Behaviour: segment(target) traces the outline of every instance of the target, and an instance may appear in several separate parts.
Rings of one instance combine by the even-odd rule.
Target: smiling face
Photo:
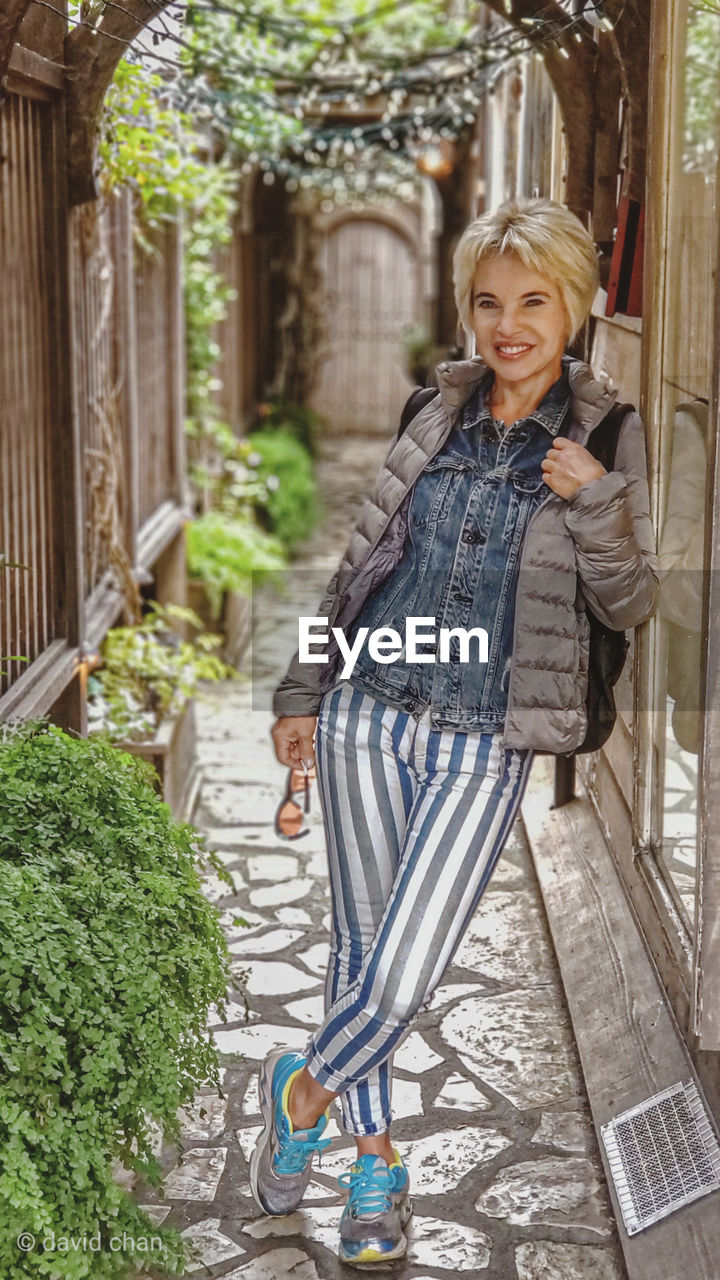
[[[546,391],[562,374],[561,358],[570,333],[570,325],[559,287],[551,278],[528,268],[512,253],[480,261],[474,274],[471,309],[472,328],[476,338],[478,353],[495,373],[498,385],[543,385]]]

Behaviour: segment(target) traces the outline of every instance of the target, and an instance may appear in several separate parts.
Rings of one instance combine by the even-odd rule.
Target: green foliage
[[[378,136],[368,164],[363,166],[364,128],[349,120],[326,127],[325,118],[338,102],[361,113],[365,99],[387,94],[387,112],[376,132],[398,114],[403,103],[435,113],[443,98],[441,77],[433,64],[418,76],[417,68],[441,50],[452,69],[449,88],[458,77],[458,47],[467,55],[474,6],[457,0],[402,0],[370,5],[360,0],[259,0],[251,5],[244,0],[232,0],[217,9],[189,0],[187,11],[188,33],[183,57],[189,82],[202,95],[216,127],[236,155],[267,167],[267,182],[276,168],[288,178],[289,190],[310,185],[340,199],[357,190],[371,198],[383,190],[394,195],[403,181],[411,198],[416,177],[413,162],[392,154]],[[454,113],[461,122],[465,114],[459,102]]]
[[[233,518],[219,511],[210,511],[192,522],[187,529],[187,548],[188,568],[190,575],[203,581],[215,616],[220,617],[223,593],[232,589],[249,596],[253,583],[266,581],[285,567],[286,562],[282,546],[278,539],[261,530],[254,521],[242,516]]]
[[[151,248],[144,230],[181,217],[183,222],[184,278],[187,367],[187,404],[190,423],[196,436],[211,431],[217,416],[214,394],[217,388],[216,367],[221,354],[216,333],[234,293],[216,266],[216,254],[231,239],[236,203],[237,176],[228,160],[216,162],[207,154],[208,139],[202,136],[192,116],[168,104],[168,87],[161,77],[139,64],[121,61],[104,104],[101,131],[102,186],[107,193],[128,185],[136,194],[136,238],[147,251]]]
[[[152,601],[141,625],[116,627],[108,631],[100,651],[102,666],[88,681],[88,713],[90,731],[103,733],[113,741],[131,740],[152,736],[162,716],[178,713],[187,698],[195,694],[201,681],[237,677],[237,672],[222,661],[215,651],[222,643],[222,637],[206,633],[198,616],[190,609],[174,605],[163,606]],[[193,641],[185,639],[177,631],[177,624],[191,625],[198,633]]]
[[[311,455],[315,456],[317,449],[317,438],[322,419],[316,412],[307,406],[293,403],[286,400],[270,398],[257,408],[258,429],[284,430],[296,436]]]
[[[260,505],[265,510],[270,526],[285,547],[289,549],[308,536],[317,522],[319,515],[319,498],[310,456],[305,448],[290,431],[279,428],[252,432],[249,439],[254,454],[259,456],[257,471],[267,490],[267,500]]]
[[[177,1110],[190,1103],[199,1085],[218,1082],[217,1052],[204,1033],[210,1004],[224,1007],[230,960],[215,909],[203,896],[197,868],[204,861],[221,870],[191,826],[175,823],[151,786],[151,766],[98,741],[77,739],[41,721],[0,732],[0,1134],[0,1275],[19,1280],[122,1280],[151,1265],[156,1272],[183,1272],[185,1245],[174,1230],[156,1225],[112,1176],[114,1160],[157,1183],[159,1170],[151,1149],[151,1124],[160,1125],[169,1140],[178,1140]],[[101,1248],[61,1250],[60,1238],[97,1238]],[[21,1231],[34,1234],[37,1244],[24,1254],[16,1243]],[[42,1238],[55,1235],[56,1248],[43,1250]]]
[[[99,143],[102,189],[109,194],[129,185],[138,198],[138,207],[145,225],[157,226],[186,212],[196,215],[200,209],[210,224],[224,223],[230,193],[235,184],[235,179],[227,164],[208,163],[206,146],[191,115],[168,102],[168,87],[162,78],[142,65],[122,60],[118,66],[104,102]]]
[[[267,491],[250,460],[252,449],[248,439],[237,437],[227,424],[218,420],[208,424],[207,429],[200,432],[197,422],[189,421],[186,425],[187,434],[194,443],[190,468],[190,477],[196,491],[198,504],[203,511],[214,510],[223,512],[228,516],[252,519],[255,505],[265,500]]]
[[[236,295],[215,265],[215,255],[231,238],[236,203],[231,194],[237,179],[230,181],[227,171],[220,165],[206,165],[204,185],[198,192],[184,231],[184,295],[187,361],[187,403],[189,417],[198,430],[210,430],[218,416],[214,393],[218,387],[216,369],[221,353],[217,338],[217,327],[227,314],[227,305]]]

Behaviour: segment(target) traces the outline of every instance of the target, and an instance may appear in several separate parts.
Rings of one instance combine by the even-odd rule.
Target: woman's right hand
[[[316,716],[295,716],[293,717],[280,717],[274,724],[271,731],[276,756],[279,762],[288,767],[301,767],[303,762],[309,767],[315,764],[314,737],[317,720]]]

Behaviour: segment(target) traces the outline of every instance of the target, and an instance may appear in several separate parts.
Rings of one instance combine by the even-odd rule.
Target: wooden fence
[[[0,405],[0,548],[6,559],[24,567],[0,573],[0,661],[0,692],[4,692],[23,672],[24,664],[7,656],[20,655],[36,660],[62,632],[63,575],[57,554],[57,461],[54,456],[55,377],[58,337],[55,308],[54,232],[48,223],[55,201],[52,155],[53,129],[51,91],[41,94],[39,85],[34,94],[11,93],[0,116],[0,152],[5,159],[0,171],[0,274],[2,278],[2,306],[0,310],[0,352],[2,387]]]
[[[96,646],[123,609],[123,590],[154,575],[154,592],[161,598],[183,598],[184,584],[178,547],[188,512],[184,504],[184,348],[180,233],[175,223],[152,235],[150,255],[133,244],[131,195],[68,210],[64,186],[63,71],[49,60],[16,47],[11,65],[8,97],[0,112],[0,272],[3,305],[0,311],[0,548],[6,566],[0,572],[0,719],[47,712],[65,701],[60,719],[83,728],[82,653]],[[157,566],[175,544],[171,582],[159,580]]]

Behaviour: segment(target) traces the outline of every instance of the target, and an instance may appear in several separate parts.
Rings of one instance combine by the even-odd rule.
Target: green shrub
[[[293,434],[285,430],[268,429],[254,432],[249,437],[253,453],[249,456],[252,463],[254,453],[260,457],[256,473],[267,489],[267,499],[257,501],[260,508],[265,510],[272,530],[288,550],[308,536],[316,524],[319,516],[319,497],[311,458],[307,450]]]
[[[0,731],[0,1273],[15,1280],[42,1276],[60,1280],[115,1280],[147,1267],[174,1274],[184,1266],[184,1244],[174,1230],[156,1225],[111,1175],[115,1159],[155,1184],[161,1171],[150,1149],[152,1123],[160,1125],[169,1140],[178,1140],[177,1109],[190,1103],[199,1085],[218,1082],[217,1053],[205,1030],[210,1004],[224,1008],[230,961],[215,909],[203,896],[197,868],[201,858],[224,874],[214,855],[202,852],[202,838],[187,824],[176,824],[151,786],[152,768],[101,741],[76,739],[42,721]],[[99,1251],[80,1246],[63,1252],[59,1239],[101,1239]],[[111,1247],[127,1233],[128,1241],[161,1240],[162,1248]],[[29,1252],[21,1252],[16,1239],[24,1231],[37,1238]],[[56,1249],[41,1244],[53,1232]]]
[[[319,431],[323,421],[319,415],[309,407],[278,398],[270,398],[257,407],[257,430],[285,431],[297,438],[312,456],[316,456]]]
[[[206,589],[215,618],[221,614],[223,594],[231,589],[249,596],[253,582],[265,581],[286,567],[286,562],[282,546],[278,539],[263,531],[251,518],[241,517],[232,518],[218,511],[210,511],[196,519],[187,526],[187,564],[190,577],[201,579]]]
[[[195,694],[201,681],[237,677],[237,672],[222,661],[215,651],[222,643],[222,637],[205,632],[202,621],[193,610],[177,605],[161,605],[153,600],[141,624],[113,628],[107,633],[100,650],[102,666],[88,681],[88,715],[90,732],[103,732],[114,742],[153,736],[161,717],[178,713],[186,699]],[[183,638],[176,629],[178,623],[191,625],[198,633],[192,641]]]

